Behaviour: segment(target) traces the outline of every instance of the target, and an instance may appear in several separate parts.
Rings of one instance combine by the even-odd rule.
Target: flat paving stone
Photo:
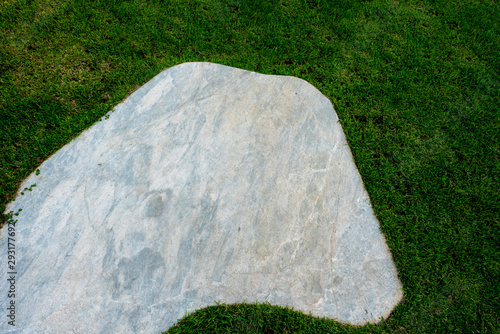
[[[15,298],[8,298],[7,256],[1,256],[0,298],[4,312],[12,299],[16,304],[16,327],[9,326],[4,316],[0,331],[18,330],[23,333],[96,333],[117,332],[157,333],[167,329],[187,313],[216,303],[263,302],[290,307],[315,316],[333,318],[343,323],[360,324],[377,322],[388,316],[403,295],[397,272],[333,107],[329,100],[306,81],[293,77],[265,75],[211,63],[185,63],[165,70],[134,93],[105,117],[46,160],[19,188],[35,186],[8,205],[7,212],[22,209],[16,225]],[[0,250],[7,252],[7,225],[1,229]]]

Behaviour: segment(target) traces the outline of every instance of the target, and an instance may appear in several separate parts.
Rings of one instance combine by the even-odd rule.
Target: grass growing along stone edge
[[[467,333],[496,333],[500,327],[500,224],[499,167],[500,7],[496,1],[368,1],[358,2],[336,1],[105,1],[99,2],[50,0],[46,1],[1,1],[0,9],[0,212],[14,198],[21,182],[52,154],[98,120],[132,92],[165,68],[188,61],[207,61],[267,74],[289,75],[302,78],[316,87],[331,100],[337,113],[394,259],[404,288],[405,298],[387,321],[362,327],[342,325],[333,320],[319,319],[285,308],[264,304],[220,305],[199,310],[181,320],[168,332],[290,332],[403,333],[426,332]],[[22,221],[22,212],[10,218]]]

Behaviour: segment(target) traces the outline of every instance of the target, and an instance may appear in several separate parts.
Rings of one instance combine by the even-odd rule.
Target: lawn
[[[46,159],[163,69],[185,62],[207,61],[267,74],[296,76],[312,84],[331,100],[338,115],[393,256],[404,288],[405,299],[382,324],[360,327],[348,326],[267,304],[220,305],[199,310],[183,319],[167,333],[234,332],[261,333],[500,333],[500,144],[500,4],[496,1],[284,1],[108,1],[50,0],[40,1],[2,0],[0,6],[0,213],[14,197],[21,182]],[[2,214],[2,223],[10,218]]]

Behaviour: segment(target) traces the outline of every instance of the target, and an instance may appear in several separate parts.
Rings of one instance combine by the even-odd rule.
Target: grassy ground
[[[500,193],[499,189],[500,65],[500,5],[495,1],[313,1],[111,1],[49,0],[42,1],[2,0],[0,9],[0,213],[13,197],[19,185],[39,164],[103,115],[134,90],[165,68],[187,61],[208,61],[268,74],[292,75],[305,79],[319,89],[333,102],[392,252],[404,286],[405,299],[388,320],[376,326],[353,327],[268,305],[221,305],[200,310],[180,321],[169,333],[198,332],[238,332],[279,333],[283,332],[414,333],[500,333]]]

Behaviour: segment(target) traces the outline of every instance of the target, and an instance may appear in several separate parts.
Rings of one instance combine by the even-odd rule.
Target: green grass
[[[331,320],[314,318],[291,310],[269,305],[221,305],[200,310],[181,320],[169,333],[230,332],[284,333],[288,332],[409,333],[499,333],[500,323],[500,167],[499,129],[500,125],[500,6],[497,1],[276,1],[106,1],[56,0],[36,1],[2,0],[0,9],[0,213],[14,196],[21,182],[52,154],[101,117],[129,94],[165,68],[187,61],[209,61],[267,74],[291,75],[305,79],[325,94],[334,104],[397,266],[406,297],[386,322],[362,327],[344,326]]]

